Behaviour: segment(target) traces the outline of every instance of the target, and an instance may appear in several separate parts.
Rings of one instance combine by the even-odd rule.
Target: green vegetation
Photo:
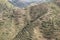
[[[13,34],[12,35],[13,32],[11,28],[12,26],[12,19],[11,15],[13,15],[13,6],[8,2],[6,1],[8,0],[0,0],[0,40],[10,40]]]
[[[11,4],[6,0],[0,0],[0,40],[13,40],[11,39],[16,40],[21,40],[19,39],[24,40],[41,40],[45,38],[45,39],[50,40],[54,39],[55,40],[60,40],[60,7],[55,3],[49,3],[43,4],[45,3],[37,5],[30,7],[25,10],[19,9],[17,7],[17,9]],[[31,20],[29,20],[29,18],[30,17]],[[42,39],[41,36],[40,35],[42,35]],[[29,14],[29,17],[27,17],[28,16]],[[27,22],[28,21],[30,22]],[[43,34],[40,34],[41,33]]]

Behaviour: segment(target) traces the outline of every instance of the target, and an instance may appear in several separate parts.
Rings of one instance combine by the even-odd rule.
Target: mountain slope
[[[39,4],[44,3],[53,2],[55,0],[37,0],[39,1],[35,0],[8,0],[8,2],[9,2],[13,5],[20,8],[25,8],[31,5],[32,4]]]
[[[15,7],[6,0],[0,0],[0,40],[60,40],[60,30],[59,32],[60,28],[60,9],[59,5],[58,5],[54,2],[55,3],[50,2],[52,3],[46,3],[40,4],[33,6],[31,6],[23,10],[24,9],[17,8]]]
[[[60,35],[60,31],[59,33],[60,27],[59,28],[60,21],[59,23],[60,18],[59,17],[60,13],[60,9],[59,6],[58,6],[54,3],[45,3],[47,4],[44,3],[42,4],[41,4],[29,7],[27,10],[28,10],[28,15],[29,13],[28,19],[30,22],[25,26],[27,27],[25,27],[20,31],[18,33],[14,39],[12,40],[60,40],[60,37],[59,39]],[[57,23],[58,23],[58,24],[57,25]]]
[[[26,14],[24,14],[24,10],[23,10],[19,8],[18,9],[12,5],[6,0],[0,0],[0,40],[12,40],[12,39],[18,32],[18,30],[23,28],[26,23],[25,22],[25,18],[27,17],[23,16]]]

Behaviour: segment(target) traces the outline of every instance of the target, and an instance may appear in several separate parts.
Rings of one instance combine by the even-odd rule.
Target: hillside
[[[24,24],[24,19],[25,19],[25,17],[23,17],[24,14],[23,14],[24,12],[22,14],[20,14],[23,10],[18,12],[18,10],[6,0],[0,0],[0,40],[12,40],[13,37],[14,37],[14,35],[16,35],[18,31],[16,31],[20,29],[19,27],[21,26],[21,30],[23,28],[22,26],[24,26],[25,24]],[[19,19],[17,18],[18,17],[17,15],[18,15],[23,18],[20,19],[20,26],[18,26],[19,25],[19,23],[18,23],[19,21],[18,21]],[[21,9],[19,9],[20,11]],[[20,12],[20,13],[19,13]],[[19,14],[18,13],[19,13]],[[21,23],[22,22],[22,23]]]
[[[0,0],[0,40],[60,40],[60,5],[59,0],[55,1],[56,2],[44,3],[33,6],[31,6],[23,10],[24,9],[18,8],[16,7],[11,4],[6,0]]]
[[[28,17],[29,22],[28,22],[27,26],[22,29],[22,31],[19,31],[19,32],[13,40],[60,40],[60,34],[59,30],[60,30],[59,26],[60,22],[59,23],[60,18],[59,17],[60,13],[59,15],[60,11],[59,5],[58,7],[55,3],[45,3],[47,4],[44,3],[42,4],[40,4],[35,6],[31,6],[31,7],[27,9],[28,11],[29,16]]]

